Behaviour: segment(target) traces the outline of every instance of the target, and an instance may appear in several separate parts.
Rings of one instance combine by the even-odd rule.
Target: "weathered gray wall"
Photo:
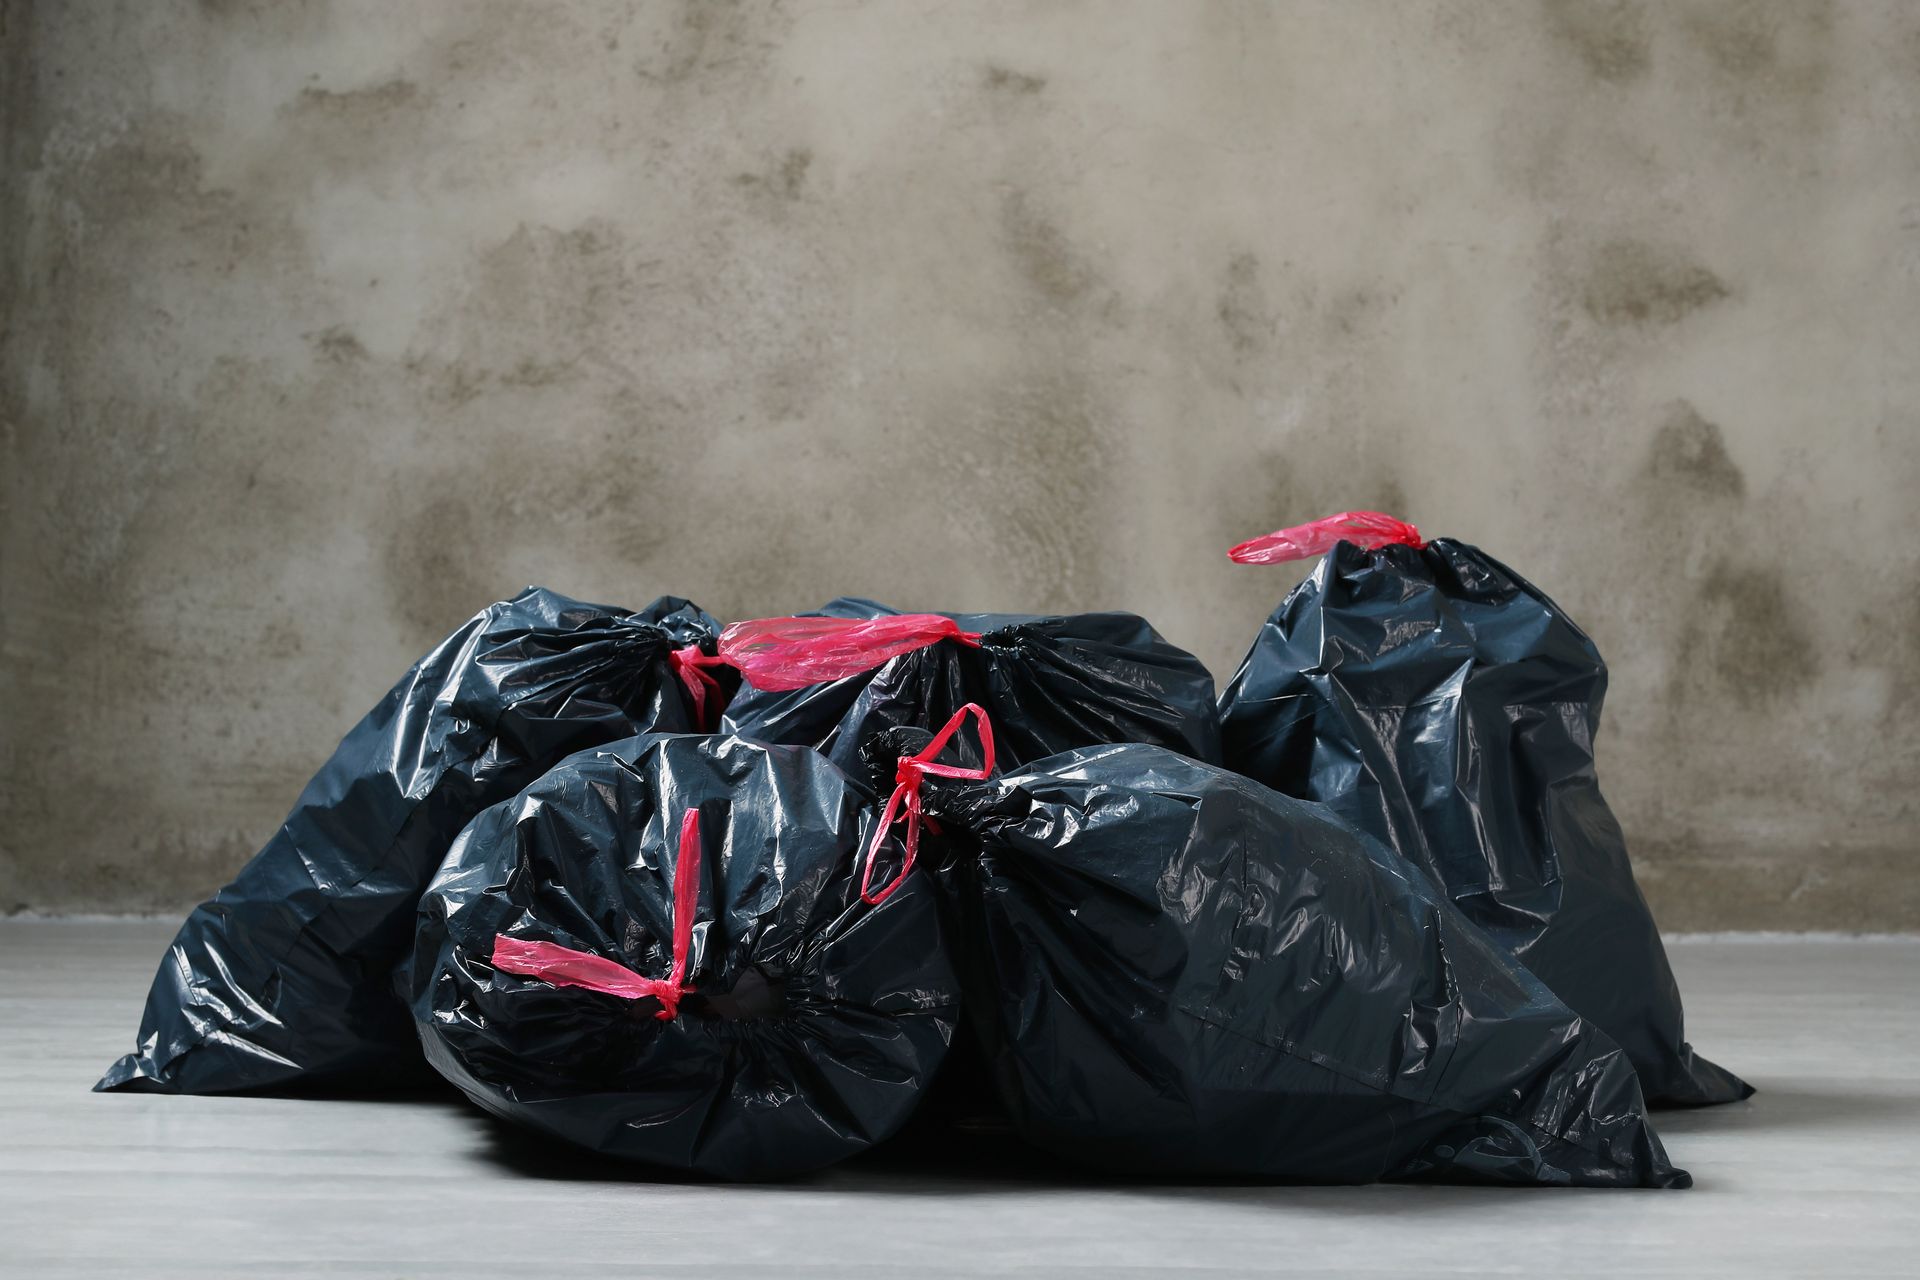
[[[1221,552],[1236,539],[1345,506],[1380,506],[1489,547],[1553,591],[1593,631],[1616,671],[1601,765],[1663,920],[1679,927],[1916,927],[1915,792],[1920,769],[1920,7],[1909,3],[729,3],[11,2],[5,12],[4,652],[0,909],[170,909],[210,890],[270,831],[306,774],[410,659],[477,606],[530,582],[632,603],[671,589],[729,618],[790,610],[853,591],[914,607],[1137,608],[1226,673],[1293,573],[1228,566]]]

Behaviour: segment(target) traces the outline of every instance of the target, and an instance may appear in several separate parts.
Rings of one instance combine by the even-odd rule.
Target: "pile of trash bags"
[[[961,1113],[1100,1173],[1350,1183],[1384,1179],[1530,1185],[1686,1187],[1648,1121],[1648,1108],[1737,1101],[1752,1089],[1685,1043],[1679,992],[1593,767],[1606,670],[1590,639],[1542,592],[1476,548],[1364,511],[1280,531],[1232,550],[1246,564],[1324,557],[1265,623],[1222,696],[1205,667],[1135,615],[906,614],[860,598],[728,626],[674,596],[632,612],[534,589],[483,610],[413,667],[339,745],[261,853],[181,926],[150,991],[136,1046],[96,1087],[182,1093],[384,1091],[441,1077],[502,1120],[637,1165],[740,1180],[796,1176]]]

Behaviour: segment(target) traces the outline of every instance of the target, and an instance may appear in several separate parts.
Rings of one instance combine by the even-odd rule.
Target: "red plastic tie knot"
[[[682,818],[674,881],[672,960],[668,979],[649,978],[604,957],[548,942],[519,939],[502,933],[496,937],[491,962],[496,969],[545,981],[553,985],[577,987],[634,1000],[654,997],[662,1006],[655,1016],[662,1021],[676,1018],[680,1000],[696,989],[686,981],[702,856],[698,809],[689,809]]]
[[[670,651],[669,656],[676,672],[688,691],[697,728],[703,732],[711,732],[718,717],[709,718],[707,697],[710,691],[717,696],[722,689],[718,681],[706,668],[731,665],[725,658],[704,653],[697,644]],[[717,701],[713,709],[718,710]]]
[[[1321,555],[1343,540],[1369,550],[1396,543],[1421,548],[1426,544],[1415,526],[1379,512],[1356,511],[1345,512],[1281,530],[1240,543],[1228,551],[1229,558],[1237,563],[1256,564],[1275,564]]]
[[[962,707],[919,753],[899,758],[895,769],[896,784],[866,852],[861,883],[861,899],[870,905],[880,905],[904,883],[916,860],[922,822],[938,831],[932,820],[923,817],[920,787],[926,775],[981,781],[991,776],[994,760],[992,727],[982,706],[970,703]],[[971,715],[975,720],[981,745],[982,765],[977,768],[934,763],[936,759]],[[906,827],[902,863],[896,875],[876,893],[871,887],[877,856],[892,827],[904,812]]]
[[[732,623],[722,633],[718,647],[722,659],[739,669],[750,684],[763,691],[795,690],[875,669],[893,657],[949,639],[978,647],[981,634],[964,630],[952,618],[930,614],[904,614],[865,619],[809,617],[779,617]]]

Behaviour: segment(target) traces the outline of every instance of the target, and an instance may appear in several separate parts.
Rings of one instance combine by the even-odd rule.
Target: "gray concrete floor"
[[[1696,1044],[1760,1086],[1753,1102],[1709,1111],[1665,1114],[1660,1127],[1673,1157],[1697,1177],[1690,1192],[1519,1191],[1391,1186],[1356,1188],[1102,1184],[1003,1153],[975,1151],[956,1163],[881,1151],[804,1182],[761,1187],[660,1182],[523,1141],[455,1098],[380,1102],[91,1095],[91,1081],[131,1041],[142,996],[171,924],[0,921],[0,1273],[9,1276],[475,1276],[512,1273],[559,1278],[710,1273],[762,1276],[1375,1274],[1379,1275],[1912,1276],[1920,1273],[1920,940],[1682,940],[1673,946]]]

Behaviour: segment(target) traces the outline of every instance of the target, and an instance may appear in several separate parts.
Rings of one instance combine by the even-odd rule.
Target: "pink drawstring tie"
[[[892,657],[948,639],[978,647],[981,634],[962,629],[951,618],[930,614],[906,614],[864,619],[781,617],[739,622],[726,627],[717,646],[722,659],[736,667],[755,688],[766,691],[795,690],[877,668]]]
[[[733,665],[724,658],[706,654],[696,644],[673,650],[668,654],[676,671],[689,693],[696,725],[701,732],[712,732],[718,717],[709,720],[707,699],[710,692],[716,696],[722,691],[718,680],[707,671],[708,667]]]
[[[896,766],[896,784],[866,852],[861,883],[861,898],[871,905],[879,905],[901,886],[915,863],[923,818],[920,793],[921,782],[926,774],[958,779],[983,780],[990,776],[995,756],[991,725],[982,707],[970,703],[961,708],[920,753],[899,759]],[[902,864],[896,876],[876,893],[870,890],[876,858],[891,828],[904,806],[907,826]],[[933,763],[970,715],[975,718],[982,749],[983,764],[977,769]]]
[[[1342,513],[1281,530],[1240,543],[1228,552],[1229,558],[1238,563],[1271,564],[1309,558],[1323,554],[1343,540],[1368,549],[1394,544],[1423,547],[1425,543],[1416,527],[1380,512],[1356,511]]]
[[[491,962],[496,969],[549,982],[556,986],[572,986],[634,1000],[652,997],[662,1004],[656,1018],[669,1021],[677,1016],[680,999],[695,990],[686,977],[699,884],[699,869],[702,856],[698,809],[689,809],[683,816],[674,879],[672,958],[670,973],[666,979],[651,979],[609,959],[549,942],[518,939],[505,934],[496,936]]]

